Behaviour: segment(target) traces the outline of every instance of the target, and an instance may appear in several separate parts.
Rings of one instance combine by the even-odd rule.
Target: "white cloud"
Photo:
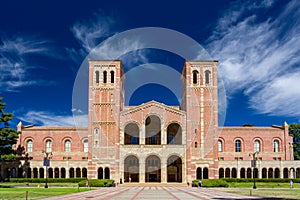
[[[71,30],[75,37],[80,43],[83,48],[88,52],[90,52],[95,46],[99,44],[99,41],[104,38],[109,36],[113,33],[111,30],[112,26],[114,22],[113,18],[106,16],[104,16],[99,13],[94,13],[92,18],[89,20],[75,23]]]
[[[26,122],[32,124],[37,124],[43,126],[75,126],[75,124],[73,116],[64,115],[60,115],[48,112],[40,111],[30,111],[20,117],[18,117],[21,121]],[[88,117],[85,113],[80,115],[76,115],[76,126],[87,126],[87,123]]]
[[[33,54],[46,55],[50,55],[49,49],[47,47],[47,41],[37,39],[28,37],[16,37],[10,38],[2,37],[0,45],[0,87],[3,89],[0,91],[16,91],[18,88],[26,86],[40,84],[44,82],[40,80],[34,80],[34,81],[30,79],[30,75],[28,71],[34,67],[27,63],[27,56]]]
[[[110,60],[121,59],[120,56],[121,54],[123,64],[126,65],[132,65],[139,64],[147,62],[146,55],[145,51],[139,50],[143,48],[143,41],[139,40],[138,36],[131,38],[124,38],[118,42],[110,42],[109,37],[113,36],[118,33],[113,29],[116,22],[114,18],[107,16],[103,15],[100,11],[96,13],[94,13],[90,19],[77,22],[70,28],[73,34],[80,44],[82,48],[78,49],[70,48],[66,49],[70,56],[73,61],[78,62],[78,57],[82,58],[89,54],[89,57],[93,57]],[[130,52],[130,54],[126,54]]]
[[[214,35],[210,38],[208,48],[213,58],[220,60],[219,70],[223,78],[227,93],[232,96],[235,92],[242,91],[250,98],[250,107],[254,108],[261,113],[268,113],[272,115],[293,116],[299,116],[299,113],[294,111],[295,107],[292,106],[296,100],[300,103],[300,95],[294,95],[296,88],[291,86],[298,83],[295,76],[290,76],[293,74],[298,74],[297,69],[300,62],[300,34],[298,30],[300,30],[299,14],[300,5],[300,1],[291,1],[276,18],[268,19],[262,21],[258,14],[257,10],[267,9],[273,5],[272,1],[264,1],[259,5],[252,3],[254,1],[249,1],[244,4],[239,4],[240,11],[236,5],[220,20]],[[288,80],[292,80],[296,82],[289,81],[289,89],[285,90],[286,84],[279,84]],[[247,6],[248,15],[244,12]],[[287,79],[287,77],[294,77],[296,79]],[[292,96],[292,98],[283,98]]]
[[[278,77],[269,83],[261,90],[254,94],[250,99],[251,107],[258,110],[263,113],[274,115],[283,115],[296,116],[300,116],[300,92],[299,88],[300,82],[300,69],[296,72],[286,74],[282,76]],[[257,103],[261,101],[263,103]]]

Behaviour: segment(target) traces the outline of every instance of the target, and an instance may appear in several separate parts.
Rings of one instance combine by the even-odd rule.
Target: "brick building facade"
[[[185,61],[181,77],[182,85],[182,93],[181,106],[169,106],[155,101],[151,101],[137,106],[124,106],[124,84],[125,76],[121,61],[89,60],[88,116],[88,127],[53,127],[23,126],[21,122],[17,127],[21,133],[17,145],[24,147],[26,152],[33,160],[23,161],[15,166],[9,165],[2,165],[0,170],[3,177],[46,177],[46,172],[43,163],[44,154],[40,153],[44,150],[52,153],[48,174],[49,178],[82,177],[97,179],[109,178],[126,182],[190,182],[195,179],[212,179],[225,177],[248,178],[255,176],[259,178],[291,178],[300,176],[300,161],[293,161],[292,137],[288,132],[288,126],[285,122],[282,126],[262,127],[218,127],[218,86],[217,61]],[[257,161],[255,167],[250,165],[253,158]]]

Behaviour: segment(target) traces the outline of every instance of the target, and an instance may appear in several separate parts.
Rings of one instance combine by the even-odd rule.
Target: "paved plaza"
[[[45,199],[46,200],[60,200],[83,199],[97,199],[110,200],[114,199],[121,200],[148,200],[152,199],[159,200],[169,200],[173,199],[180,200],[184,199],[193,200],[198,199],[202,200],[215,199],[236,199],[234,200],[243,199],[264,199],[260,198],[229,193],[228,193],[212,189],[202,188],[176,187],[124,187],[102,188],[85,192],[79,193],[54,197]]]

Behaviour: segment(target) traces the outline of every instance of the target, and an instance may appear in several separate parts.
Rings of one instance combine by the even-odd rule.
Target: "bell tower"
[[[197,168],[201,168],[201,177],[206,178],[217,178],[218,174],[217,158],[217,146],[216,142],[218,138],[217,136],[218,128],[218,88],[217,69],[218,61],[186,61],[182,73],[182,109],[186,111],[187,127],[186,129],[187,133],[187,150],[186,154],[187,158],[187,174],[189,174],[188,181],[196,179],[196,172]],[[203,171],[205,167],[206,172]]]
[[[124,94],[122,77],[124,72],[121,61],[117,60],[109,61],[100,60],[89,60],[89,89],[88,100],[89,104],[88,107],[88,128],[89,150],[88,178],[96,178],[101,179],[108,178],[118,180],[119,156],[119,120],[120,112],[123,108],[124,102]]]

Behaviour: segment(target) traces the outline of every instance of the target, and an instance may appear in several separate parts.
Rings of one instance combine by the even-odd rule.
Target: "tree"
[[[289,134],[293,135],[293,141],[294,155],[294,159],[296,160],[300,160],[300,124],[290,124],[289,127]]]
[[[16,151],[12,148],[14,144],[16,144],[18,138],[19,133],[13,129],[9,127],[9,120],[10,122],[13,118],[13,115],[10,113],[5,113],[4,110],[6,104],[2,102],[2,97],[0,97],[0,160],[11,160],[19,156],[16,155]]]

